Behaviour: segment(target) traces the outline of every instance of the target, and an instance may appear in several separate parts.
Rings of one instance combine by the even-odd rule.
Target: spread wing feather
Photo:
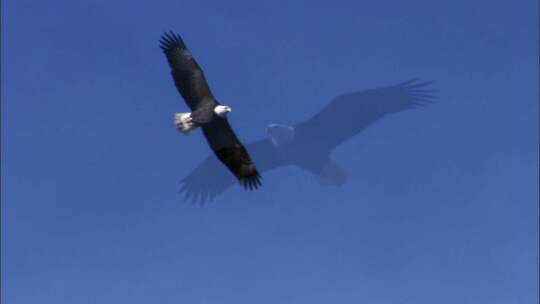
[[[399,84],[380,88],[343,94],[336,97],[325,107],[314,116],[295,126],[298,146],[308,146],[312,148],[329,152],[365,129],[372,124],[386,115],[412,109],[432,102],[436,97],[437,90],[427,88],[433,82],[418,82],[413,79]]]
[[[203,132],[211,148],[219,159],[224,163],[246,189],[251,190],[258,188],[261,184],[261,177],[258,171],[245,148],[238,139],[231,127],[226,118],[216,117],[210,122],[202,126]]]
[[[209,87],[203,71],[193,57],[180,36],[171,32],[163,35],[160,41],[160,46],[166,56],[169,65],[171,69],[171,73],[176,87],[192,111],[195,111],[203,102],[216,103]]]
[[[203,204],[214,199],[217,196],[224,192],[236,183],[236,179],[220,162],[214,155],[209,155],[205,160],[192,170],[181,182],[181,187],[180,192],[183,192],[186,200],[196,204]],[[286,165],[283,159],[274,148],[270,140],[266,138],[254,142],[248,143],[246,147],[256,164],[258,169],[264,172]]]

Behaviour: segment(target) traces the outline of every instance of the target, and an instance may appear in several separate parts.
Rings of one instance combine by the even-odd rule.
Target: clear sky
[[[427,303],[538,303],[538,1],[308,1],[115,1],[19,0],[2,2],[2,299],[4,303],[195,303],[199,304],[246,303]],[[165,29],[180,33],[203,68],[217,99],[235,108],[229,119],[241,140],[247,142],[263,138],[268,122],[292,124],[312,116],[338,94],[396,84],[409,79],[434,80],[440,98],[431,106],[388,116],[336,149],[331,157],[351,171],[351,179],[342,187],[322,187],[305,171],[287,167],[264,173],[262,189],[249,193],[235,185],[202,209],[191,205],[178,193],[179,181],[210,153],[200,131],[186,138],[173,128],[173,113],[188,109],[175,89],[157,40]]]

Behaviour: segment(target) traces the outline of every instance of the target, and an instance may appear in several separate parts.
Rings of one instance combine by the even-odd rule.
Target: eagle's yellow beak
[[[227,108],[228,112],[232,112],[232,108],[230,107]]]

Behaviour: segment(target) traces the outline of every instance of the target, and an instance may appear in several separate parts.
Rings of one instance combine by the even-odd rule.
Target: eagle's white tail
[[[338,165],[334,161],[330,160],[329,161],[315,177],[315,178],[320,185],[339,186],[344,184],[347,182],[349,174],[348,170]]]
[[[175,124],[177,129],[184,134],[187,135],[191,132],[197,128],[191,117],[191,113],[187,112],[185,113],[175,113]]]

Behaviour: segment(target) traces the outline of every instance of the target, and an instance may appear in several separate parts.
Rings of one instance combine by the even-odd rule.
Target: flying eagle
[[[346,183],[348,178],[348,170],[342,167],[329,157],[332,151],[336,148],[388,114],[396,113],[416,108],[435,101],[437,90],[428,87],[433,82],[419,82],[414,79],[397,84],[380,88],[348,93],[337,96],[330,103],[314,116],[304,121],[291,126],[276,124],[270,124],[266,127],[267,137],[246,145],[262,172],[286,166],[295,166],[310,172],[318,183],[322,185],[342,185]],[[202,203],[211,200],[234,184],[232,176],[220,167],[218,162],[209,156],[183,179],[181,191],[185,193],[186,198],[194,203]],[[212,176],[211,182],[207,179]]]
[[[244,187],[250,190],[258,188],[261,184],[261,177],[247,151],[235,134],[226,117],[232,110],[229,106],[221,105],[214,97],[209,87],[202,70],[191,54],[180,36],[172,32],[163,34],[160,41],[160,46],[167,58],[175,85],[181,95],[192,112],[182,113],[175,113],[175,120],[176,128],[185,135],[200,127],[210,147],[220,161],[226,165]]]

